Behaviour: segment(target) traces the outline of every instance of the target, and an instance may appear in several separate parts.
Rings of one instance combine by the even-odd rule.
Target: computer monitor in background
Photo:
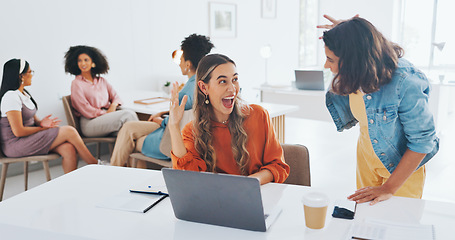
[[[324,74],[322,70],[295,70],[295,75],[296,79],[295,84],[296,88],[300,90],[325,90],[324,83]]]

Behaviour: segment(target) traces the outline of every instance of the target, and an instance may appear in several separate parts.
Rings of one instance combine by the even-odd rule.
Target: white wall
[[[69,94],[71,81],[74,77],[64,73],[63,57],[69,46],[83,44],[97,47],[105,53],[110,63],[111,71],[104,77],[120,92],[127,90],[142,89],[157,90],[162,83],[169,80],[185,80],[178,67],[170,59],[171,52],[179,47],[182,40],[191,33],[209,34],[209,0],[168,0],[164,1],[152,0],[80,0],[76,1],[52,0],[17,0],[0,2],[0,28],[2,32],[0,39],[0,64],[12,58],[25,58],[36,73],[33,79],[33,84],[29,89],[39,105],[39,117],[51,113],[65,120],[60,96]],[[225,53],[237,63],[241,83],[246,95],[249,89],[259,85],[264,81],[264,61],[259,54],[260,47],[266,44],[271,44],[273,53],[269,61],[269,82],[288,81],[293,78],[293,71],[298,65],[298,34],[299,0],[277,0],[277,17],[273,19],[261,19],[261,0],[227,0],[222,2],[237,4],[237,38],[211,38],[216,47],[213,52]]]
[[[379,1],[375,0],[345,0],[341,1],[329,0],[319,0],[320,16],[320,22],[329,22],[323,18],[322,15],[327,14],[338,19],[347,19],[357,14],[371,22],[380,31],[389,39],[391,39],[393,34],[394,17],[394,11],[397,0],[383,0]]]

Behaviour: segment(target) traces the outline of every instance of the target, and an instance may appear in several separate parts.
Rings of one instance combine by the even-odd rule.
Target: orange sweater
[[[248,175],[253,174],[267,168],[272,174],[275,182],[281,183],[285,181],[289,174],[290,168],[284,161],[283,151],[280,144],[277,139],[267,111],[258,105],[250,105],[251,108],[249,116],[244,120],[244,129],[246,130],[248,138],[247,143],[247,148],[249,152],[249,164],[247,168]],[[212,121],[212,128],[213,140],[212,144],[215,150],[217,158],[217,172],[231,174],[240,175],[239,167],[234,159],[231,144],[231,135],[227,126],[218,122]],[[173,168],[177,169],[197,171],[208,171],[205,162],[197,152],[194,145],[193,128],[192,121],[186,125],[182,131],[183,139],[187,152],[181,159],[172,154]]]

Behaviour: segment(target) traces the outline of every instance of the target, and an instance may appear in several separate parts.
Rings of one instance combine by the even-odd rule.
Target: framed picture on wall
[[[276,18],[276,7],[277,3],[276,0],[262,0],[262,7],[261,5],[262,11],[261,10],[262,15],[262,18]]]
[[[211,37],[228,38],[236,38],[236,4],[218,3],[209,3],[209,32]]]

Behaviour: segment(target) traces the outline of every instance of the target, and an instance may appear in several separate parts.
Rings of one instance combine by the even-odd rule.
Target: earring
[[[94,68],[96,67],[95,63],[92,63],[91,67]]]
[[[208,95],[205,95],[205,101],[204,101],[207,106],[209,103],[210,103],[208,97]]]
[[[21,79],[21,85],[25,84],[24,83],[23,79],[22,81]]]

